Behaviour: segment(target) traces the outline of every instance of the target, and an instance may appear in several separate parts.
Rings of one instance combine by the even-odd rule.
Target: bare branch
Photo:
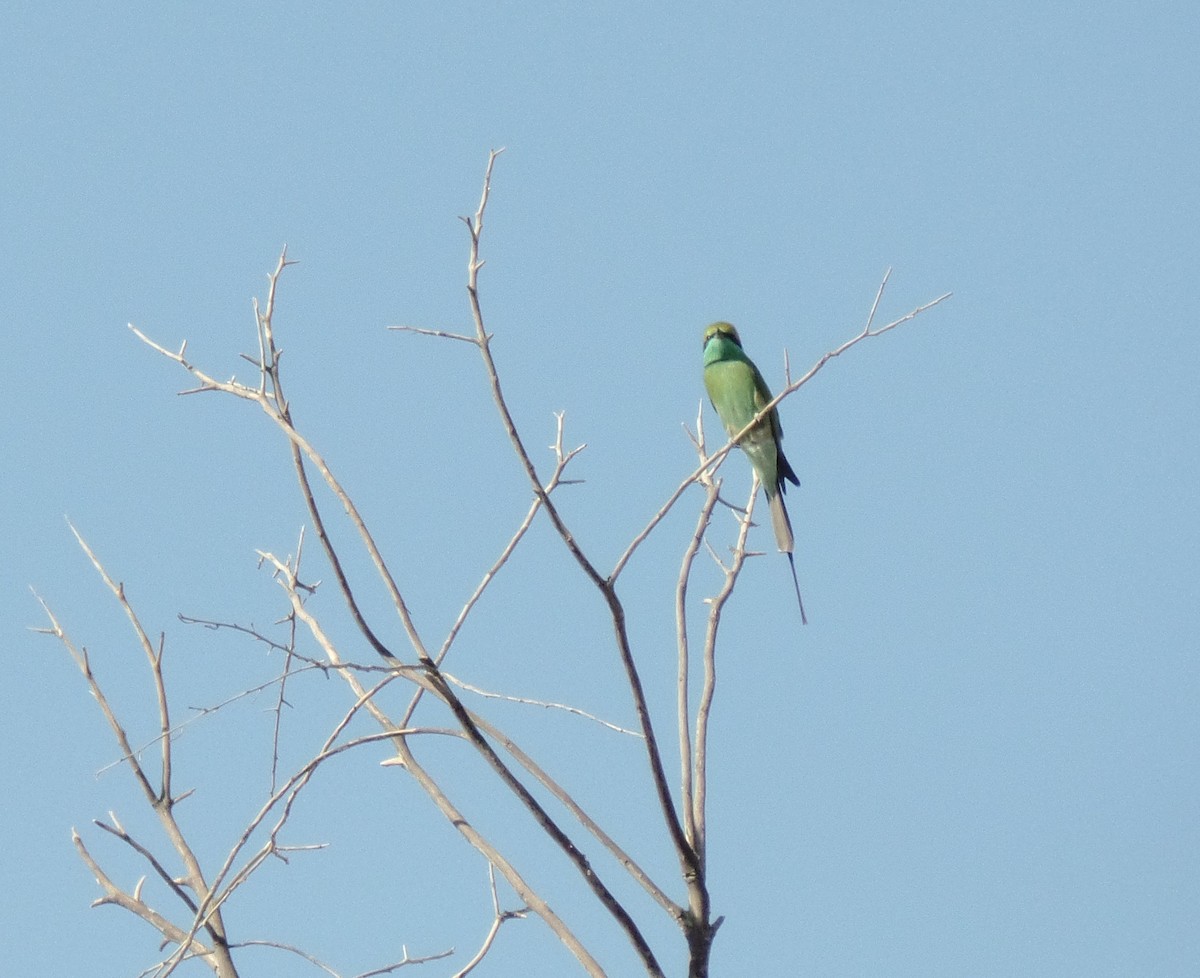
[[[442,676],[449,682],[463,689],[485,698],[496,699],[508,702],[560,710],[590,720],[615,732],[638,738],[643,735],[637,731],[631,730],[605,720],[579,708],[564,704],[493,692],[482,689],[443,671]]]
[[[302,456],[312,463],[336,497],[356,530],[391,598],[413,650],[421,661],[430,660],[405,600],[361,514],[345,489],[316,449],[293,425],[287,403],[283,397],[278,375],[278,352],[275,348],[271,323],[278,277],[286,266],[294,263],[286,261],[286,251],[272,276],[266,313],[256,314],[266,350],[264,369],[273,378],[270,389],[263,383],[256,389],[234,381],[218,382],[183,357],[182,352],[174,354],[151,340],[130,324],[130,328],[141,340],[161,354],[179,364],[200,381],[199,390],[217,390],[257,404],[284,433],[292,444],[296,457]],[[314,500],[304,477],[305,496],[321,539],[343,585],[343,591],[351,602],[352,611],[357,611],[334,551],[320,523]],[[393,655],[370,633],[373,642],[386,657]],[[355,615],[360,623],[366,625],[360,615]]]
[[[283,942],[264,940],[248,940],[231,944],[232,948],[253,947],[266,947],[285,951],[302,958],[334,978],[342,978],[339,972],[315,956],[299,948]],[[380,968],[361,973],[354,978],[372,978],[379,975],[389,974],[407,966],[424,964],[450,957],[455,953],[453,949],[418,957],[410,957],[406,947],[402,949],[402,959]]]
[[[615,578],[605,578],[584,554],[540,480],[535,467],[518,432],[502,390],[496,365],[490,351],[490,338],[485,328],[478,290],[478,272],[483,264],[478,255],[487,202],[490,194],[492,170],[498,153],[494,152],[489,157],[479,206],[473,218],[464,219],[471,236],[467,287],[478,344],[497,410],[514,451],[554,528],[579,566],[603,595],[613,622],[618,652],[625,670],[643,735],[659,806],[673,843],[685,878],[694,879],[698,873],[695,857],[685,837],[666,777],[640,677],[634,661],[625,622],[625,610],[615,590]],[[642,948],[633,936],[635,930],[624,909],[617,905],[610,908],[634,940],[645,965],[653,974],[658,967],[648,947]]]
[[[463,218],[471,237],[467,287],[474,325],[476,342],[481,354],[491,390],[493,400],[509,440],[535,494],[545,509],[556,531],[577,563],[594,585],[603,589],[606,580],[584,554],[544,487],[531,458],[518,431],[502,390],[497,368],[490,349],[490,336],[485,329],[478,289],[478,273],[484,263],[478,255],[487,204],[490,196],[492,171],[501,150],[491,152],[488,160],[480,202],[473,218]]]
[[[108,904],[119,906],[144,920],[157,930],[167,940],[177,944],[185,944],[196,955],[203,958],[212,965],[214,951],[149,907],[140,899],[140,886],[137,897],[127,893],[115,884],[100,867],[86,847],[78,833],[72,830],[72,840],[79,855],[106,894],[94,902],[93,906]]]
[[[386,327],[390,330],[408,332],[420,335],[462,341],[474,345],[478,345],[478,337],[440,330],[401,325]]]
[[[710,606],[704,646],[704,679],[696,716],[695,752],[693,763],[696,789],[693,803],[697,843],[701,858],[705,858],[706,842],[707,753],[709,722],[716,684],[716,636],[722,612],[732,593],[747,557],[753,555],[745,549],[749,531],[753,523],[753,513],[758,494],[758,482],[756,476],[752,481],[750,496],[744,514],[739,521],[739,533],[733,549],[733,558],[729,566],[725,568],[725,580],[719,593],[708,602]]]
[[[635,860],[607,834],[565,790],[508,736],[480,716],[471,713],[472,720],[484,732],[495,740],[531,774],[600,842],[639,885],[676,921],[682,923],[685,917],[684,911],[649,876]]]
[[[402,959],[384,967],[361,973],[354,978],[373,978],[378,975],[388,974],[408,966],[424,964],[449,957],[455,953],[453,949],[429,955],[417,957],[411,957],[408,952],[407,947],[402,946]]]
[[[420,957],[410,957],[406,946],[402,946],[402,959],[384,967],[361,973],[354,978],[372,978],[377,975],[388,974],[407,966],[424,964],[449,957],[454,953],[454,949]]]
[[[185,867],[182,883],[203,902],[210,892],[199,862],[174,815],[175,799],[171,787],[171,729],[165,684],[162,673],[163,643],[156,650],[125,594],[123,586],[114,580],[74,526],[68,524],[85,553],[126,614],[150,667],[157,699],[161,733],[162,783],[156,791],[130,746],[128,737],[91,669],[86,653],[77,650],[46,605],[41,602],[51,621],[53,633],[70,652],[83,673],[92,693],[109,723],[137,784],[156,815],[163,830]],[[135,898],[110,894],[111,899],[147,920],[167,938],[180,946],[174,960],[182,960],[192,946],[198,927],[180,938],[183,929],[170,925],[166,931],[159,923],[166,920]],[[213,943],[207,953],[208,962],[221,978],[234,978],[236,971],[228,950],[224,924],[220,913],[214,913],[202,922]],[[120,836],[146,857],[150,854],[130,839],[114,818]],[[171,886],[191,912],[195,906],[179,886]],[[165,873],[155,859],[151,861],[156,870]],[[86,851],[80,841],[77,845],[83,855]],[[94,861],[88,856],[86,860],[94,869]],[[105,881],[96,875],[103,887]]]
[[[374,690],[367,692],[353,672],[338,670],[382,729],[396,750],[398,764],[412,776],[450,824],[478,851],[499,870],[521,899],[542,919],[593,978],[602,978],[604,971],[573,932],[527,882],[500,850],[476,829],[435,780],[418,761],[409,746],[406,731],[394,726],[375,701]],[[435,669],[397,666],[396,673],[422,684],[454,709],[457,705],[456,717],[474,744],[495,769],[498,760],[463,707],[449,690],[444,681],[434,690],[433,685],[440,676]],[[290,569],[269,555],[264,555],[280,572],[280,582],[289,598],[293,611],[335,665],[341,665],[341,657],[319,623],[306,609],[296,589]],[[512,776],[509,772],[504,783],[516,792],[524,805],[533,800],[519,783],[513,789]],[[502,779],[507,769],[500,763]]]
[[[517,910],[501,911],[496,887],[494,867],[489,864],[488,868],[494,916],[492,923],[486,936],[478,951],[466,965],[455,974],[452,978],[464,978],[479,965],[490,950],[503,924],[509,920],[516,919],[523,919],[526,915],[527,907]]]
[[[196,907],[195,902],[184,888],[166,869],[152,853],[130,835],[111,812],[112,826],[96,819],[92,823],[104,831],[117,837],[144,858],[151,866],[159,877],[194,914]]]
[[[435,664],[440,666],[469,615],[500,570],[505,565],[520,542],[525,536],[542,504],[541,497],[535,496],[525,517],[499,556],[486,573],[459,613],[435,659]],[[555,444],[551,446],[556,456],[556,466],[551,478],[544,488],[547,496],[565,482],[562,477],[569,462],[587,446],[581,445],[569,451],[563,451],[564,414],[558,412]],[[424,693],[422,688],[418,687],[401,723],[409,723]]]
[[[341,974],[326,963],[315,956],[301,949],[287,943],[265,940],[247,940],[231,944],[231,948],[255,947],[266,947],[285,951],[302,958],[314,966],[323,971],[332,978],[342,978]]]
[[[683,556],[675,594],[675,608],[678,656],[677,679],[677,722],[681,767],[681,803],[688,842],[696,853],[698,862],[703,866],[705,861],[702,827],[698,822],[694,790],[694,761],[690,736],[690,651],[686,611],[687,590],[693,565],[719,497],[720,482],[715,480],[711,471],[705,470],[698,479],[706,490],[706,499],[697,518],[696,528]],[[702,404],[697,419],[697,434],[693,442],[701,459],[705,458]]]

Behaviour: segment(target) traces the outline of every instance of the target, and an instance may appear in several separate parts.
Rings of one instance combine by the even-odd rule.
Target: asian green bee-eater
[[[737,329],[728,322],[715,322],[704,330],[703,358],[705,388],[730,438],[742,431],[773,398],[760,372],[744,351]],[[783,435],[777,408],[773,408],[738,444],[748,456],[766,493],[778,549],[788,555],[803,623],[807,623],[794,566],[794,537],[783,497],[787,481],[799,486],[799,481],[780,447]]]

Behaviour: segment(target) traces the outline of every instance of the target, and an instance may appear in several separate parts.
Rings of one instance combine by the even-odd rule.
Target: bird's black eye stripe
[[[702,346],[706,347],[711,340],[718,338],[722,338],[731,342],[741,349],[742,345],[736,332],[714,328],[706,332],[703,337]]]

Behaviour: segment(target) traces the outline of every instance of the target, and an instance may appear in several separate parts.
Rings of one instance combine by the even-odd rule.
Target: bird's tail
[[[771,512],[773,527],[779,551],[791,554],[794,548],[794,539],[789,517],[784,503],[783,494],[777,490],[769,496],[769,504]]]

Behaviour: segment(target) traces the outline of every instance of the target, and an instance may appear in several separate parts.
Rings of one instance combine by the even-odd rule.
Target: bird
[[[772,395],[760,371],[744,351],[738,331],[732,324],[720,320],[706,327],[703,334],[704,383],[709,399],[731,438],[743,430],[772,399]],[[807,622],[794,564],[794,536],[784,500],[787,481],[799,486],[799,480],[783,452],[781,445],[783,434],[777,407],[772,409],[740,442],[739,446],[748,457],[766,493],[778,550],[788,555],[803,624]]]

